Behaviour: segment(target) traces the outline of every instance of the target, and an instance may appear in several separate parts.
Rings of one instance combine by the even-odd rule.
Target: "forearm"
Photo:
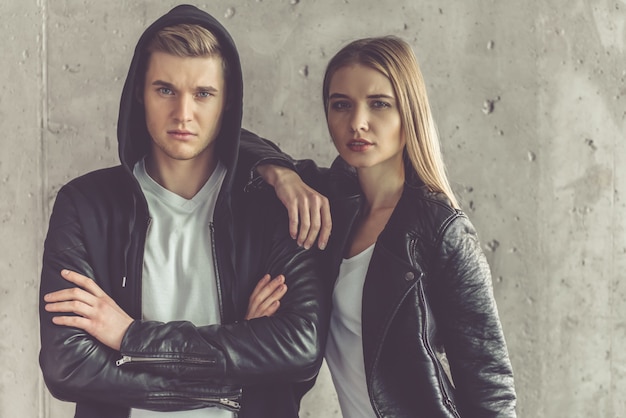
[[[160,410],[185,409],[200,405],[197,401],[180,402],[175,399],[183,399],[186,393],[194,394],[203,393],[207,399],[212,393],[239,392],[238,388],[227,387],[221,382],[212,385],[208,382],[181,381],[145,371],[127,370],[116,366],[120,353],[100,343],[95,338],[78,328],[55,325],[51,318],[62,314],[50,312],[44,307],[48,304],[44,299],[45,295],[75,286],[60,275],[61,270],[70,269],[92,277],[97,277],[89,260],[93,260],[86,248],[78,212],[74,204],[76,193],[64,188],[57,197],[51,218],[44,249],[40,287],[39,304],[41,349],[39,359],[44,380],[53,396],[63,400],[77,402],[93,402],[139,408]]]
[[[122,369],[115,364],[120,357],[119,352],[100,343],[92,336],[76,328],[53,325],[52,314],[44,309],[43,295],[51,288],[57,288],[67,284],[57,279],[59,262],[47,252],[44,257],[44,266],[42,277],[40,315],[41,346],[40,363],[45,382],[52,394],[59,399],[76,402],[94,402],[145,409],[151,409],[163,411],[189,409],[207,404],[193,399],[203,399],[238,396],[239,388],[226,386],[223,382],[198,381],[171,379],[160,374],[137,370]],[[63,264],[72,264],[72,268],[80,269],[79,262],[64,261]],[[76,253],[73,260],[80,260]]]
[[[439,309],[439,315],[444,341],[457,391],[460,410],[471,416],[477,415],[488,417],[515,417],[515,409],[516,399],[512,369],[493,294],[489,267],[481,249],[473,227],[466,218],[460,218],[449,226],[442,244],[442,263],[445,267],[441,275],[442,285],[439,299],[445,301]]]
[[[275,265],[270,267],[270,273],[283,272],[289,290],[282,300],[280,310],[273,316],[230,324],[196,327],[188,322],[164,323],[137,321],[131,325],[122,342],[121,352],[130,359],[123,367],[153,371],[159,368],[158,358],[166,358],[178,363],[181,367],[167,369],[162,372],[184,379],[221,379],[232,384],[247,385],[277,381],[294,381],[307,380],[316,374],[321,363],[323,342],[326,334],[328,313],[318,265],[315,261],[317,252],[297,249],[290,238],[286,237],[283,244],[289,251],[277,250],[278,254],[270,254],[270,259],[275,260]],[[142,361],[142,359],[155,359],[150,361]]]
[[[266,139],[262,138],[251,132],[246,130],[242,130],[240,140],[238,162],[238,166],[240,170],[244,170],[250,178],[254,177],[255,170],[261,165],[273,165],[279,167],[284,167],[292,171],[295,170],[294,161],[289,155],[285,153],[274,143]]]

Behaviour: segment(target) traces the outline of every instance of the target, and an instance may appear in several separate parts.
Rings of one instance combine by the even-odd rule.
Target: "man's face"
[[[223,113],[226,101],[226,90],[222,60],[220,56],[202,57],[181,57],[161,52],[153,52],[149,59],[145,80],[143,95],[147,128],[152,140],[152,154],[156,161],[187,160],[210,160],[214,158],[214,148],[215,140],[220,130]]]

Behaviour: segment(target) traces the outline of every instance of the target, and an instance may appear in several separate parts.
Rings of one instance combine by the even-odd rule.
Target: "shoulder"
[[[425,239],[434,244],[442,240],[451,225],[460,224],[471,224],[465,213],[462,211],[453,207],[451,202],[445,194],[428,190],[426,186],[413,186],[407,185],[398,204],[395,217],[402,221],[407,229],[409,234]]]
[[[100,192],[107,189],[117,189],[122,185],[130,183],[129,179],[132,175],[128,170],[121,166],[105,168],[87,173],[73,179],[63,186],[61,190],[68,192],[73,191],[91,194]]]
[[[115,166],[90,172],[73,179],[63,186],[58,192],[57,199],[68,199],[77,204],[92,206],[97,206],[115,204],[119,204],[136,191],[134,178],[131,172],[122,166]]]

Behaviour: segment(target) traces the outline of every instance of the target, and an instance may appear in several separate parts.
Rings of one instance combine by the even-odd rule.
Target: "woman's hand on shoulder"
[[[257,171],[266,182],[274,187],[277,197],[287,209],[289,220],[289,232],[292,238],[297,240],[298,245],[308,249],[312,247],[317,237],[318,246],[321,250],[325,249],[332,229],[332,222],[329,202],[327,198],[306,184],[297,173],[290,169],[276,165],[266,164],[257,167]]]

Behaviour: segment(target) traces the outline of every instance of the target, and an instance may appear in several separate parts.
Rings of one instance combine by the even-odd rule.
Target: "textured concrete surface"
[[[325,165],[336,155],[327,134],[320,102],[321,79],[326,62],[342,44],[357,37],[392,33],[401,36],[414,46],[428,85],[450,175],[463,204],[478,229],[494,274],[494,288],[516,374],[520,418],[625,417],[626,409],[626,223],[626,0],[497,1],[493,0],[442,1],[310,0],[215,0],[195,3],[220,19],[236,39],[245,68],[245,126],[277,141],[283,148],[297,157],[312,157]],[[172,1],[4,0],[0,3],[0,40],[3,62],[0,68],[0,123],[2,147],[0,162],[0,219],[3,238],[0,245],[0,417],[58,418],[72,416],[72,405],[51,399],[41,381],[37,363],[38,338],[37,293],[42,243],[53,198],[61,184],[86,171],[116,163],[116,124],[119,96],[135,42],[147,24],[176,4]],[[302,417],[340,417],[328,374],[324,371],[316,388],[304,401]]]

